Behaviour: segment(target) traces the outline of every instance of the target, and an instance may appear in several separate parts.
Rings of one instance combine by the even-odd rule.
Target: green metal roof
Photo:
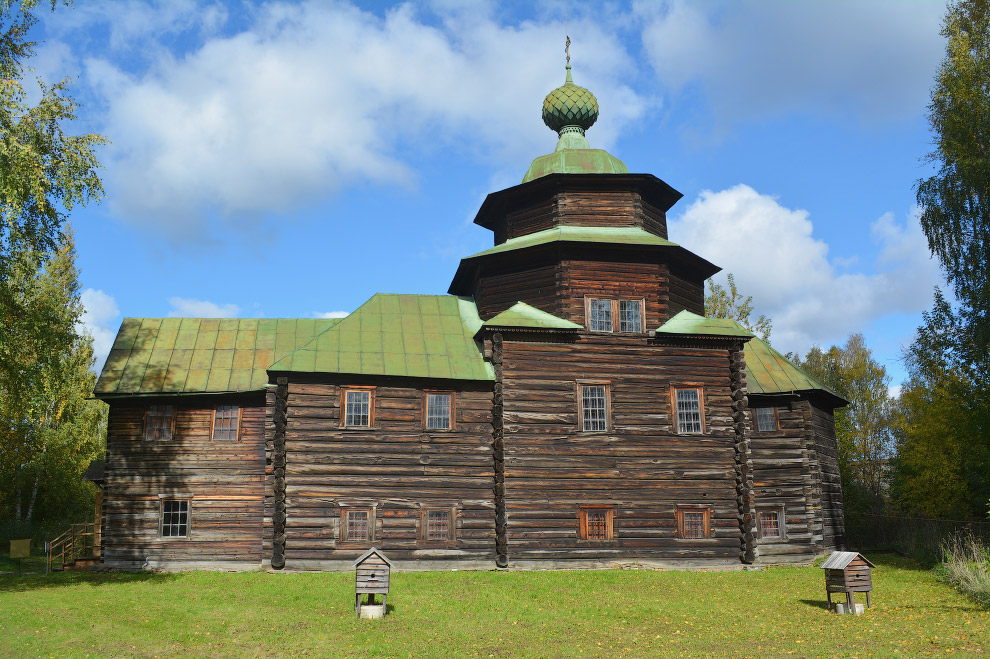
[[[376,294],[363,305],[336,325],[270,366],[270,372],[338,373],[360,375],[379,375],[491,381],[494,375],[473,338],[482,324],[472,298],[443,295],[404,295]]]
[[[750,394],[766,394],[789,393],[817,390],[824,391],[841,400],[846,401],[840,395],[804,370],[790,361],[764,341],[755,337],[746,344],[744,349],[747,368],[747,387]]]
[[[138,395],[240,392],[262,390],[268,383],[267,368],[274,362],[309,341],[319,333],[339,323],[341,319],[228,319],[186,318],[125,318],[95,388],[95,395]]]
[[[717,318],[708,318],[683,310],[670,319],[655,331],[659,334],[673,334],[742,337],[755,337],[753,333],[747,330],[734,320]]]
[[[535,179],[555,173],[572,174],[629,174],[628,167],[619,159],[601,149],[590,149],[560,148],[553,153],[535,158],[523,178],[522,183],[526,183]]]
[[[678,245],[638,227],[606,227],[561,226],[510,239],[498,245],[465,258],[469,259],[546,244],[565,241],[576,242],[602,243],[636,245],[678,246]]]
[[[520,301],[482,324],[487,327],[576,330],[583,329],[583,326],[558,317]]]

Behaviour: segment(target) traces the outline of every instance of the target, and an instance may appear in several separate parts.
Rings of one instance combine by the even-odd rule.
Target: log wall
[[[507,333],[503,343],[504,417],[504,457],[508,560],[510,567],[604,565],[617,561],[640,561],[682,565],[739,565],[740,527],[734,475],[735,456],[728,348],[690,348],[648,345],[641,339],[584,334],[572,344],[511,338]],[[705,434],[679,436],[672,429],[670,382],[704,385]],[[576,382],[590,378],[610,381],[611,425],[608,432],[581,432]],[[579,539],[579,507],[583,505],[614,505],[613,538],[610,542]],[[676,538],[676,511],[678,504],[701,505],[711,510],[712,537],[698,540]]]
[[[234,400],[224,399],[223,403],[242,405],[241,436],[237,441],[211,439],[210,430],[216,402],[209,399],[166,401],[177,406],[173,439],[154,442],[143,438],[144,418],[148,405],[144,402],[111,402],[108,430],[107,467],[103,509],[103,561],[104,567],[130,569],[145,567],[179,568],[212,565],[255,567],[261,564],[265,459],[263,435],[265,408],[260,396]],[[160,538],[160,498],[189,499],[191,508],[189,538]]]
[[[846,543],[842,502],[842,495],[833,415],[830,410],[809,401],[805,403],[811,419],[816,457],[820,467],[819,483],[821,506],[821,516],[824,550],[845,550]]]
[[[382,383],[374,392],[374,427],[370,429],[344,429],[340,424],[341,390],[339,384],[292,381],[288,379],[285,443],[285,567],[291,569],[350,568],[350,563],[372,544],[407,569],[432,569],[458,565],[491,567],[495,560],[495,504],[493,494],[494,474],[491,425],[492,394],[489,382],[454,390],[455,423],[452,431],[423,430],[423,389]],[[373,510],[373,541],[357,545],[341,541],[341,510],[353,507]],[[422,513],[426,507],[453,510],[454,540],[445,544],[423,540]]]

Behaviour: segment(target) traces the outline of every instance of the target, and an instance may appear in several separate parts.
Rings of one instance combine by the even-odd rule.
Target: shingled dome
[[[571,73],[571,68],[569,63],[566,67],[566,79],[564,85],[553,90],[544,99],[542,115],[544,123],[551,129],[560,134],[565,127],[579,127],[581,134],[595,123],[598,117],[599,109],[597,100],[593,93],[585,88],[574,84]]]

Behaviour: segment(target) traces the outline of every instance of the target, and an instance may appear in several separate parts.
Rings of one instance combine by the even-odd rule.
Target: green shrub
[[[942,561],[936,569],[936,576],[951,584],[983,605],[990,606],[990,547],[971,534],[962,533],[951,536],[941,544]]]

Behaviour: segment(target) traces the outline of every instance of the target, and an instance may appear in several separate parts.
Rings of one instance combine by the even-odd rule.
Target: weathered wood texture
[[[183,563],[260,563],[262,556],[262,538],[265,459],[263,433],[265,410],[260,395],[222,401],[243,406],[239,441],[212,440],[210,434],[215,402],[206,398],[176,402],[175,430],[171,441],[151,441],[143,438],[144,419],[147,404],[142,401],[112,402],[108,427],[107,469],[103,508],[103,563],[105,567],[136,568],[147,566],[181,567]],[[188,538],[161,538],[161,497],[189,500],[190,522]]]
[[[340,414],[340,388],[338,384],[293,382],[290,377],[287,401],[285,488],[286,495],[285,558],[287,568],[306,568],[325,561],[353,560],[372,545],[388,553],[392,560],[470,559],[495,561],[494,469],[491,442],[491,391],[488,384],[472,390],[454,390],[455,425],[451,431],[423,430],[423,390],[406,386],[378,386],[374,392],[374,429],[341,429]],[[364,542],[341,541],[341,511],[352,508],[371,511],[372,539]],[[449,541],[427,541],[422,525],[424,507],[452,511],[453,539]]]
[[[564,561],[703,559],[717,559],[729,564],[739,564],[740,532],[734,475],[735,452],[727,348],[679,348],[646,344],[642,338],[582,334],[575,344],[536,343],[505,338],[503,359],[505,455],[505,488],[509,565],[545,560]],[[608,381],[611,401],[610,427],[607,432],[581,432],[576,382],[588,378]],[[703,385],[705,432],[701,435],[679,435],[674,432],[669,383]],[[614,505],[613,538],[610,542],[579,539],[579,505]],[[676,509],[679,504],[703,505],[711,509],[711,537],[697,540],[676,538]]]
[[[666,215],[659,208],[643,197],[640,191],[634,188],[623,190],[589,190],[567,189],[556,191],[547,189],[539,196],[518,199],[513,207],[506,210],[504,221],[495,227],[495,241],[498,245],[509,239],[564,225],[599,227],[638,227],[667,239]]]
[[[755,504],[757,511],[772,511],[778,509],[783,510],[781,536],[776,538],[759,538],[761,562],[772,563],[812,560],[818,552],[814,540],[816,527],[820,527],[820,508],[808,505],[817,481],[815,466],[812,462],[813,452],[809,452],[804,439],[805,417],[803,408],[772,400],[751,398],[751,406],[773,407],[777,413],[778,429],[771,431],[753,431],[751,437],[754,471]]]
[[[502,259],[483,263],[473,292],[482,319],[489,319],[520,301],[576,323],[586,326],[585,297],[645,301],[645,327],[654,329],[684,308],[702,316],[704,312],[703,282],[693,282],[684,274],[663,262],[665,252],[653,250],[635,250],[567,245],[527,253],[525,258]]]
[[[829,409],[820,406],[811,401],[805,401],[807,412],[810,416],[814,440],[814,449],[819,466],[818,485],[820,493],[823,540],[825,550],[845,549],[846,543],[842,502],[842,495],[833,415]]]
[[[747,564],[756,562],[758,555],[755,525],[754,490],[753,464],[750,437],[750,425],[747,417],[748,401],[746,377],[746,366],[743,343],[739,341],[733,343],[729,351],[730,392],[734,437],[735,462],[734,467],[738,512],[737,519],[740,535],[740,561]]]

